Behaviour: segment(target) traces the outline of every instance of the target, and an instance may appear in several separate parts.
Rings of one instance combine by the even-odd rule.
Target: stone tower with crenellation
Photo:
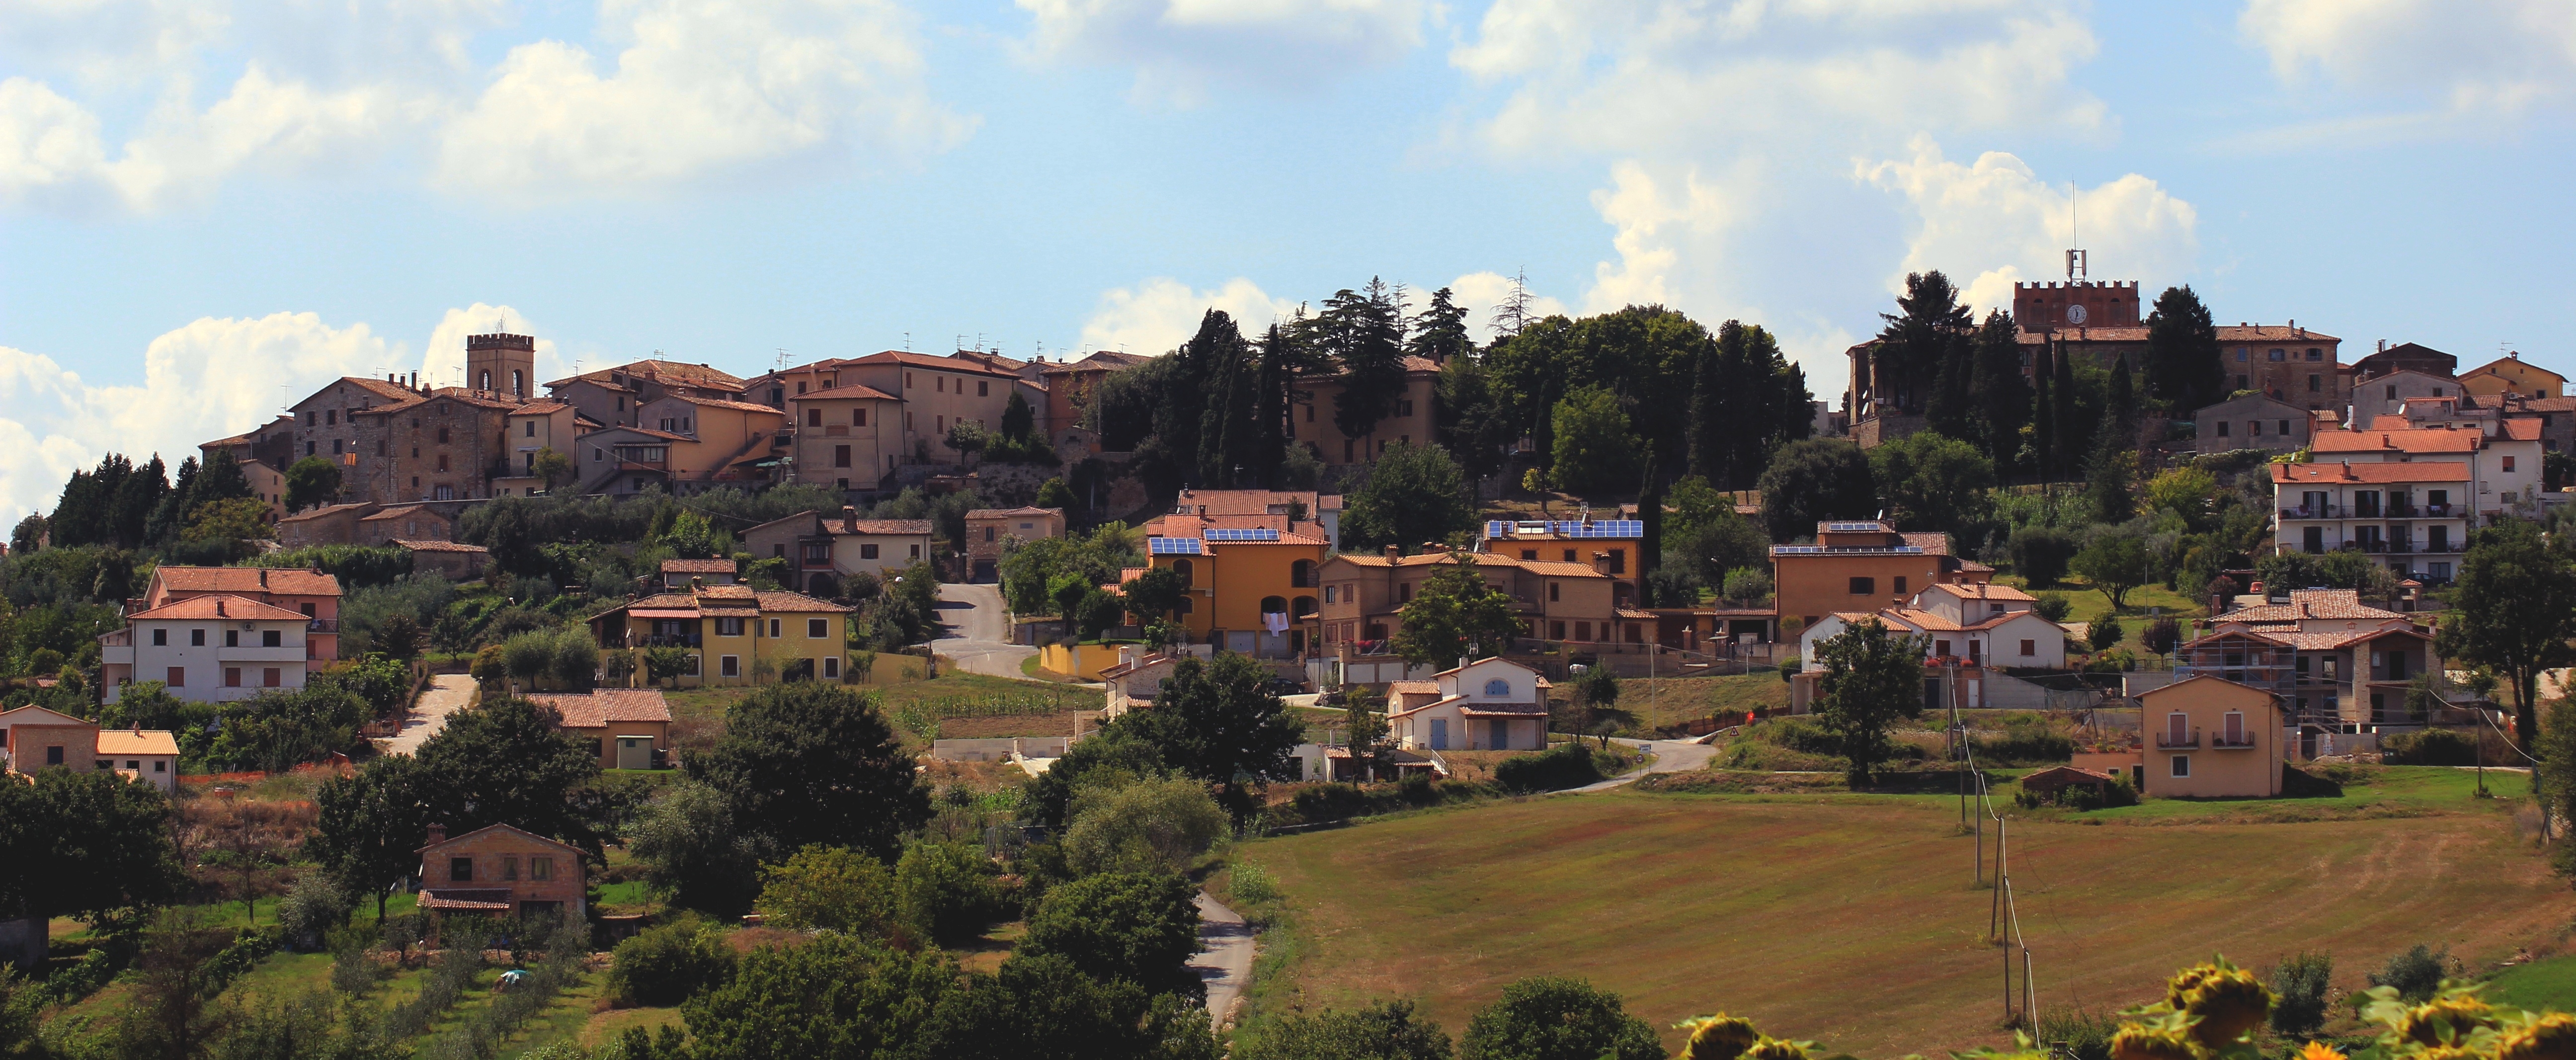
[[[529,400],[537,383],[534,371],[534,340],[532,336],[502,333],[470,335],[467,341],[467,388],[513,401]]]

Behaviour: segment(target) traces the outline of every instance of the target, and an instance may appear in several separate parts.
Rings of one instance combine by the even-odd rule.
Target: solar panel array
[[[1833,547],[1814,545],[1778,545],[1771,548],[1772,555],[1798,555],[1831,553],[1848,554],[1895,554],[1906,555],[1921,554],[1925,551],[1920,546],[1902,546],[1855,548],[1851,547]]]
[[[1826,527],[1829,532],[1860,532],[1881,531],[1885,529],[1884,524],[1874,521],[1849,521],[1847,522],[1829,522]]]
[[[1507,536],[1511,530],[1512,524],[1508,521],[1487,521],[1483,535],[1488,538],[1499,538]]]
[[[1276,542],[1280,540],[1280,531],[1272,528],[1237,528],[1235,529],[1210,529],[1203,531],[1204,540],[1211,542]]]
[[[1202,555],[1202,541],[1198,538],[1170,537],[1154,537],[1148,539],[1148,555]]]
[[[1569,537],[1580,539],[1604,539],[1641,538],[1643,534],[1643,524],[1641,520],[1596,520],[1589,523],[1574,521],[1558,521],[1553,524],[1553,532]]]

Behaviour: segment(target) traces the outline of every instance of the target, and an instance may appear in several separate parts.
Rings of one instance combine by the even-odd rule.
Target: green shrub
[[[1279,900],[1281,894],[1271,876],[1262,865],[1251,862],[1239,862],[1232,866],[1229,890],[1230,897],[1244,903],[1260,904]]]
[[[2063,622],[2071,611],[2071,601],[2064,593],[2044,592],[2036,595],[2033,611],[2050,622]]]
[[[2322,1028],[2329,1003],[2328,994],[2332,963],[2330,954],[2303,952],[2283,960],[2274,970],[2270,983],[2278,998],[2269,1018],[2271,1029],[2285,1037],[2301,1037],[2313,1035]]]
[[[2106,613],[2102,618],[2089,624],[2088,629],[2088,641],[2095,652],[2107,651],[2119,644],[2126,634],[2116,615]]]
[[[907,847],[896,865],[894,880],[897,906],[905,919],[942,941],[968,940],[981,935],[987,926],[1003,916],[1001,896],[994,879],[996,868],[980,847],[962,843],[916,842]]]
[[[318,870],[304,873],[281,902],[278,909],[279,922],[287,945],[297,950],[310,951],[320,948],[328,934],[344,922],[353,904],[344,891],[327,873]]]
[[[2048,1048],[2050,1056],[2059,1060],[2110,1060],[2112,1042],[2120,1027],[2120,1020],[2113,1014],[2077,1007],[2043,1009],[2037,1027],[2039,1043]]]
[[[1979,737],[1972,740],[1974,752],[1980,765],[2010,767],[2034,766],[2069,762],[2074,752],[2074,743],[2066,733],[2042,719],[2030,717],[2015,717],[2007,720],[2004,733],[1997,737]]]
[[[2382,739],[2382,762],[2390,764],[2441,766],[2475,765],[2478,759],[2477,745],[2471,737],[2446,729],[2428,729],[2415,732],[2392,734]]]
[[[693,916],[670,924],[645,930],[615,947],[608,983],[612,997],[620,1006],[673,1006],[702,990],[731,979],[737,959],[718,933]]]
[[[2402,999],[2411,1005],[2428,1001],[2438,990],[2446,974],[2444,965],[2448,955],[2447,948],[2436,952],[2421,943],[2406,951],[2392,956],[2380,972],[2369,973],[2368,980],[2373,987],[2386,986],[2397,989]]]
[[[1590,746],[1577,739],[1543,753],[1518,755],[1501,762],[1495,769],[1495,780],[1508,790],[1521,793],[1560,790],[1596,783],[1604,778]]]

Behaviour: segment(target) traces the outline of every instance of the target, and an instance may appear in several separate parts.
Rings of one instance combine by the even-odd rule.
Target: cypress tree
[[[2031,423],[2034,429],[2032,447],[2033,469],[2042,481],[2048,480],[2056,466],[2056,410],[2052,393],[2051,350],[2043,348],[2041,364],[2035,365]]]
[[[2061,459],[2056,469],[2062,473],[2071,469],[2073,461],[2082,457],[2081,442],[2089,433],[2079,420],[2078,395],[2072,368],[2072,352],[2064,349],[2062,342],[2055,358],[2051,395],[2054,402],[2055,432]]]
[[[2137,421],[2137,413],[2128,361],[2124,353],[2117,358],[2107,385],[2105,423],[2123,448],[2132,443]]]
[[[2021,427],[2030,421],[2033,400],[2022,370],[2017,330],[2007,316],[2000,311],[1991,311],[1973,340],[1974,373],[1971,385],[1973,401],[1982,424],[1987,453],[2001,471],[2009,471],[2020,460]]]

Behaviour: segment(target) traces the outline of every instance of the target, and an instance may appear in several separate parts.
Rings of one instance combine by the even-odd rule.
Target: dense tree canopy
[[[1427,542],[1439,542],[1474,527],[1474,511],[1467,493],[1467,484],[1457,463],[1440,446],[1394,443],[1369,469],[1368,481],[1346,498],[1341,531],[1346,548],[1364,549],[1391,543],[1412,551]]]
[[[37,769],[29,782],[13,777],[0,781],[0,918],[68,916],[91,919],[115,910],[155,905],[174,899],[185,880],[166,828],[171,808],[158,789],[114,772]]]
[[[2156,299],[2147,320],[2148,333],[2143,382],[2146,395],[2174,414],[2184,414],[2223,399],[2226,395],[2226,375],[2212,315],[2193,290],[2187,285],[2167,288]]]
[[[1427,578],[1413,599],[1402,608],[1393,645],[1394,652],[1412,663],[1445,668],[1463,657],[1501,654],[1521,630],[1512,599],[1485,579],[1476,568],[1473,553],[1459,552],[1455,564],[1445,564]]]
[[[1818,521],[1873,518],[1879,506],[1868,459],[1857,444],[1843,439],[1808,439],[1781,448],[1757,482],[1763,498],[1763,514],[1772,540],[1784,542],[1812,536]]]
[[[2528,754],[2538,727],[2538,679],[2542,671],[2576,663],[2570,640],[2576,637],[2576,573],[2563,537],[2553,541],[2529,521],[2510,519],[2477,532],[2472,538],[2450,601],[2454,611],[2440,627],[2436,650],[2448,660],[2490,668],[2507,679],[2516,697],[2516,737]]]
[[[1865,619],[1819,644],[1817,654],[1825,668],[1818,685],[1817,717],[1846,761],[1850,786],[1863,789],[1871,785],[1876,767],[1892,756],[1893,748],[1886,730],[1897,718],[1917,718],[1923,709],[1923,660],[1927,646],[1921,638],[1891,632],[1874,618]]]
[[[873,697],[841,685],[807,681],[772,685],[757,689],[729,708],[726,732],[714,748],[684,760],[689,775],[725,794],[738,829],[767,835],[785,850],[812,844],[854,847],[890,860],[899,850],[901,836],[929,818],[928,794],[916,774],[916,764],[881,715]]]

